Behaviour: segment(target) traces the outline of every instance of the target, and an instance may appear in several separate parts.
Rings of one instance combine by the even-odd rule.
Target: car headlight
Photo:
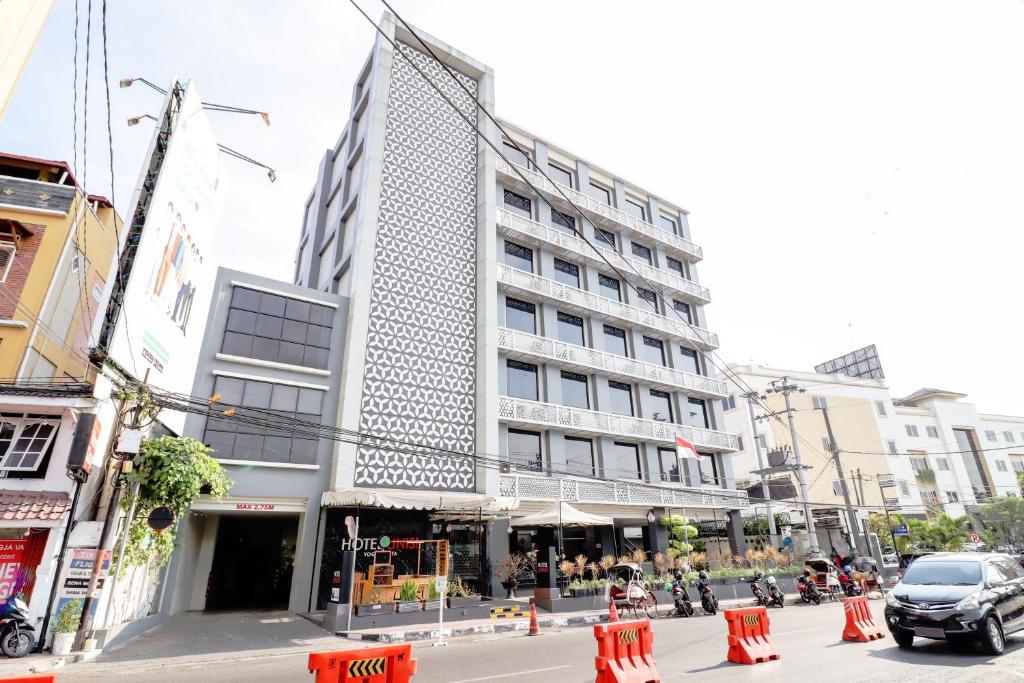
[[[978,592],[973,594],[969,595],[957,603],[955,610],[972,610],[980,608],[979,600],[980,596]]]
[[[900,603],[895,596],[892,590],[884,592],[886,602],[888,606],[895,607],[899,607]]]

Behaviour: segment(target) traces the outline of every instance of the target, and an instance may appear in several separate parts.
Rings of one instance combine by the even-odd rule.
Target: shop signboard
[[[62,573],[55,606],[52,618],[56,618],[65,604],[73,600],[83,601],[87,596],[98,550],[89,548],[79,548],[74,550],[70,561]],[[110,569],[111,551],[106,549],[102,554],[101,572],[97,584],[97,596],[102,589],[105,578]],[[95,616],[99,600],[93,600],[91,612]]]
[[[898,536],[910,536],[909,528],[907,524],[900,524],[893,527],[893,535]]]
[[[27,603],[31,597],[35,582],[36,570],[42,555],[42,551],[48,537],[49,529],[30,531],[27,536],[10,539],[0,539],[0,603],[12,596],[21,595]]]

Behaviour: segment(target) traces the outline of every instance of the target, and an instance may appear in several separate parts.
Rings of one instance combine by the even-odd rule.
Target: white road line
[[[519,676],[526,674],[531,674],[571,668],[570,664],[558,666],[520,671],[495,675],[454,681],[451,683],[473,683],[481,681],[488,681]]]

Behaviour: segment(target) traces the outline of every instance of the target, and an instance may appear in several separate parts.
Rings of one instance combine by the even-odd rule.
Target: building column
[[[743,518],[740,510],[729,510],[727,514],[726,526],[730,550],[733,555],[738,555],[742,556],[746,550],[746,544],[743,526]]]
[[[490,586],[481,586],[481,591],[496,597],[504,597],[505,593],[501,586],[501,579],[499,569],[501,564],[509,554],[509,520],[499,520],[491,521],[487,526],[485,566],[490,580]]]
[[[669,534],[667,528],[661,525],[660,519],[668,514],[666,508],[654,508],[654,522],[648,522],[648,531],[651,547],[652,554],[659,552],[665,553],[668,549]]]

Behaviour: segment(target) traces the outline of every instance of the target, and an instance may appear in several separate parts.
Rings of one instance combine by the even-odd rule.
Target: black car
[[[988,653],[998,655],[1004,651],[1006,635],[1024,628],[1024,570],[1009,555],[993,553],[939,553],[917,558],[904,572],[899,583],[886,594],[885,619],[894,639],[901,648],[911,648],[915,636],[933,639],[970,639],[979,641]]]

